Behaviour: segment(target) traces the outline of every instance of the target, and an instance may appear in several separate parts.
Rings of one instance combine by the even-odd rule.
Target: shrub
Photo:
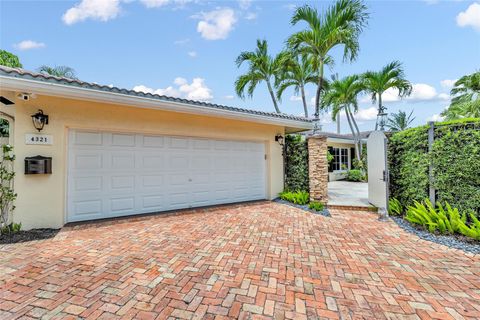
[[[366,180],[365,179],[365,177],[361,170],[352,169],[354,170],[348,170],[346,180],[351,181],[357,182]]]
[[[21,231],[22,224],[20,223],[10,223],[10,224],[5,226],[0,229],[0,235],[17,233]]]
[[[395,198],[391,198],[390,200],[389,198],[389,214],[395,216],[399,216],[403,214],[403,207],[399,200]]]
[[[436,207],[427,199],[422,202],[415,201],[414,205],[408,207],[405,219],[414,224],[420,225],[426,228],[430,233],[438,232],[442,234],[448,233],[451,234],[457,233],[480,241],[480,222],[473,213],[469,213],[468,215],[471,220],[471,224],[467,222],[468,218],[465,212],[461,214],[457,208],[453,208],[445,201],[445,209],[439,202]]]
[[[7,227],[10,223],[12,213],[15,208],[14,203],[17,195],[14,191],[13,187],[13,181],[15,174],[13,170],[13,161],[15,160],[15,156],[12,153],[13,147],[9,145],[1,145],[2,153],[0,161],[0,231]]]
[[[480,119],[465,119],[458,121],[453,121],[435,124],[435,139],[430,154],[428,150],[428,126],[423,126],[394,133],[390,136],[388,147],[390,176],[390,195],[404,204],[409,204],[415,201],[420,202],[428,196],[429,180],[429,164],[433,166],[433,186],[436,190],[437,202],[447,202],[462,212],[474,212],[479,219],[480,215],[480,176],[477,171],[480,166]]]
[[[294,192],[286,191],[281,193],[280,194],[280,198],[287,201],[291,202],[295,204],[304,205],[308,203],[309,201],[309,193],[305,191],[298,191]]]
[[[309,208],[316,211],[323,211],[324,207],[324,204],[320,202],[314,201],[313,201],[309,203]]]
[[[308,156],[308,151],[307,142],[301,135],[287,135],[285,139],[285,190],[309,190]]]

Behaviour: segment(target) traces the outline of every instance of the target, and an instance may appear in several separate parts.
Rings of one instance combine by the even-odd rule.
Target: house
[[[253,200],[275,198],[283,188],[283,165],[282,148],[275,136],[312,129],[313,125],[310,120],[300,117],[244,109],[157,95],[31,72],[26,70],[0,67],[0,114],[11,123],[9,140],[16,154],[15,169],[15,190],[18,194],[14,216],[16,222],[21,222],[25,229],[45,227],[59,228],[66,223]]]
[[[353,168],[353,159],[355,159],[355,142],[352,134],[341,134],[329,132],[320,132],[315,135],[323,135],[327,137],[328,152],[333,156],[333,160],[329,164],[329,181],[333,181],[345,179],[347,171]],[[360,138],[362,143],[366,148],[366,141],[371,131],[360,132]]]

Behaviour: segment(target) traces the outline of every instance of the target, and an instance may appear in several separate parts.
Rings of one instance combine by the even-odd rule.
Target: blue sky
[[[274,54],[283,48],[285,39],[294,31],[302,29],[304,25],[292,27],[289,22],[294,8],[308,2],[302,1],[245,1],[134,0],[18,1],[0,0],[0,48],[16,53],[26,69],[35,70],[42,64],[72,66],[82,80],[126,88],[143,90],[259,110],[275,111],[264,85],[259,86],[252,99],[241,100],[235,96],[233,83],[245,68],[238,69],[233,62],[242,50],[253,50],[257,38],[268,39],[270,52]],[[410,98],[399,102],[394,93],[386,93],[385,102],[389,112],[414,110],[415,124],[423,124],[440,113],[449,104],[448,95],[453,80],[480,69],[480,2],[468,1],[429,1],[367,1],[371,17],[369,25],[360,38],[360,54],[356,62],[343,64],[339,50],[335,51],[336,65],[326,74],[337,73],[341,76],[379,69],[390,61],[399,60],[403,62],[408,79],[414,84],[414,92]],[[360,97],[361,109],[356,116],[362,130],[373,129],[376,111],[366,97]],[[281,111],[290,114],[302,114],[302,104],[288,90],[282,100]],[[323,121],[325,130],[334,131],[335,126],[326,114]],[[319,1],[310,3],[321,10],[329,5],[331,1]],[[314,93],[314,86],[307,88],[309,101]],[[342,132],[348,131],[345,121],[342,121]]]

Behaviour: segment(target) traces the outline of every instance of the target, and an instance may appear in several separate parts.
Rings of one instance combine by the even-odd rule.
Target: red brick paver
[[[374,213],[333,210],[331,219],[279,204],[264,202],[201,210],[192,210],[190,214],[144,217],[65,228],[53,239],[35,242],[0,246],[0,319],[30,318],[61,319],[166,319],[224,319],[229,318],[252,319],[463,319],[480,319],[480,258],[425,241],[403,231],[391,222],[378,222]]]

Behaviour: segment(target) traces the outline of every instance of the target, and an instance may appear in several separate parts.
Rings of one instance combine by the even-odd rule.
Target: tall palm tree
[[[464,76],[457,81],[455,83],[450,93],[452,97],[451,104],[446,110],[442,112],[442,116],[444,116],[446,120],[452,120],[462,118],[475,118],[480,117],[480,73],[478,71],[472,74]]]
[[[398,61],[393,61],[385,66],[379,71],[367,71],[363,76],[365,90],[371,94],[372,103],[375,103],[378,99],[378,112],[380,113],[383,108],[382,100],[382,96],[385,91],[391,88],[397,89],[399,97],[404,97],[410,95],[412,90],[412,86],[410,82],[406,80],[402,64]],[[375,127],[376,131],[378,128],[378,122]]]
[[[332,118],[333,120],[337,119],[342,111],[345,112],[348,123],[355,141],[356,158],[360,161],[361,160],[362,148],[360,137],[360,132],[353,114],[358,111],[358,107],[357,96],[364,90],[360,75],[352,75],[344,78],[335,80],[330,84],[329,89],[322,97],[322,105],[332,109]]]
[[[275,109],[277,113],[281,112],[279,108],[272,84],[276,82],[281,70],[284,66],[284,62],[288,59],[288,52],[283,51],[274,57],[271,57],[268,53],[268,48],[267,41],[258,39],[255,51],[244,51],[237,57],[236,62],[238,68],[245,62],[248,62],[249,66],[248,72],[238,77],[235,83],[235,88],[237,95],[243,99],[245,96],[245,89],[249,97],[252,97],[255,90],[258,84],[265,81]]]
[[[293,49],[309,53],[314,56],[316,62],[315,66],[318,70],[319,75],[315,99],[315,116],[318,120],[320,111],[320,97],[324,88],[324,65],[333,60],[329,52],[335,47],[343,45],[343,57],[344,61],[352,61],[356,59],[359,51],[359,35],[367,24],[369,16],[367,9],[362,0],[337,0],[334,4],[321,14],[315,9],[307,5],[297,8],[291,20],[291,24],[295,25],[301,21],[305,22],[309,25],[307,29],[294,34],[287,40],[287,44]]]
[[[281,97],[285,90],[290,87],[293,87],[296,95],[301,95],[305,117],[308,117],[308,110],[305,92],[305,85],[308,83],[318,83],[318,71],[314,68],[314,64],[312,60],[312,57],[306,54],[292,54],[286,63],[284,68],[277,79],[275,86],[277,89],[277,97],[278,101],[281,101]]]
[[[54,76],[61,77],[63,77],[73,79],[78,79],[75,71],[73,68],[66,66],[59,66],[51,67],[46,65],[42,65],[38,70],[39,72]]]
[[[408,128],[410,125],[415,119],[415,117],[412,117],[413,113],[413,109],[408,116],[407,116],[406,112],[402,111],[397,112],[399,113],[392,113],[388,118],[386,126],[392,131],[402,131]]]

